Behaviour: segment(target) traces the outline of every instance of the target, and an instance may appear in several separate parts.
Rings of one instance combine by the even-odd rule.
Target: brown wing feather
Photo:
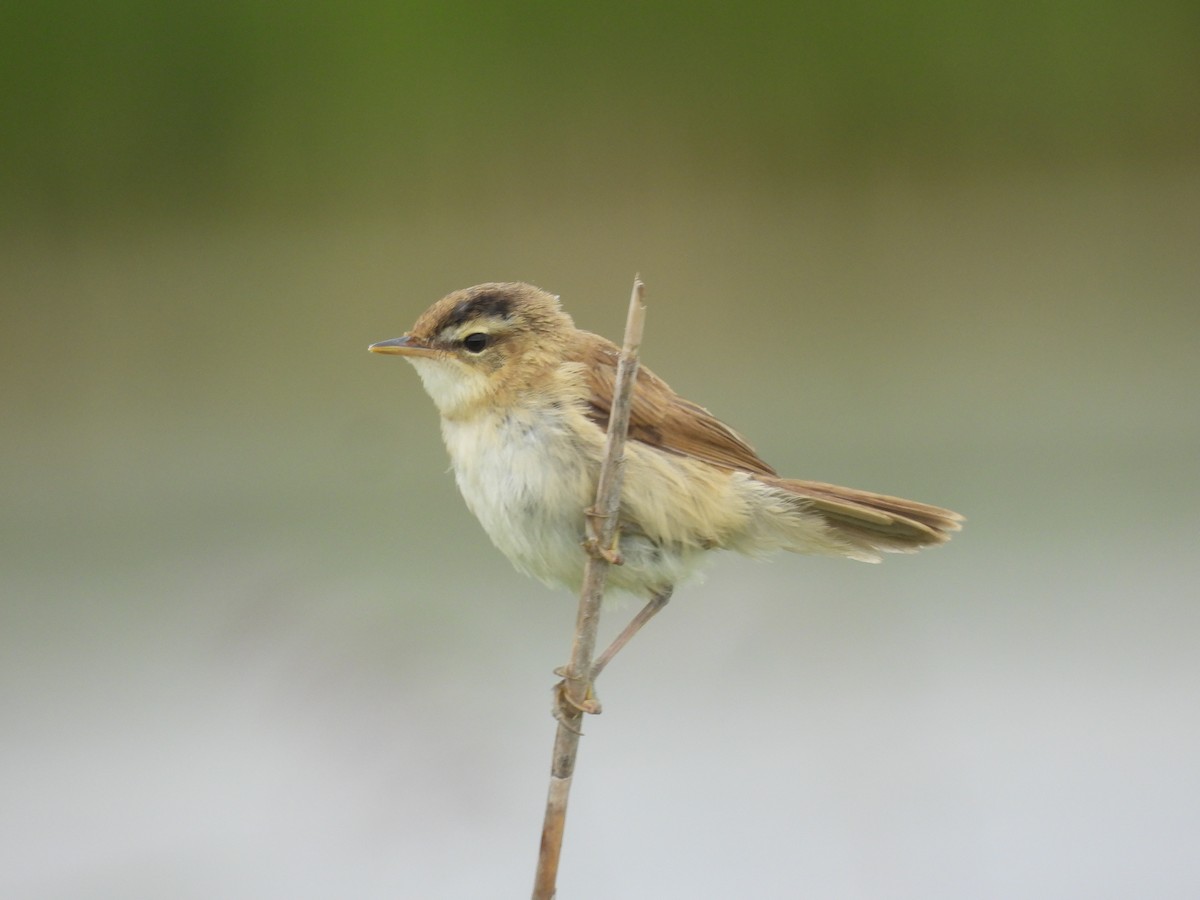
[[[744,471],[764,482],[787,492],[806,510],[819,513],[827,525],[852,546],[868,551],[864,558],[877,558],[876,551],[904,552],[943,542],[961,527],[962,517],[950,510],[902,498],[818,482],[779,478],[773,468],[763,461],[745,439],[701,407],[680,397],[662,379],[640,366],[631,406],[629,438],[668,452],[684,455],[718,466]],[[603,338],[591,335],[592,340],[582,344],[574,361],[582,364],[590,390],[588,416],[602,429],[608,428],[619,349]]]
[[[703,408],[679,396],[660,378],[644,366],[640,366],[631,405],[628,438],[665,451],[684,455],[719,466],[741,470],[760,476],[775,476],[775,470],[760,458],[746,440]],[[590,387],[589,416],[602,430],[607,428],[611,408],[619,350],[611,342],[593,335],[594,340],[581,344],[578,362],[582,363]]]

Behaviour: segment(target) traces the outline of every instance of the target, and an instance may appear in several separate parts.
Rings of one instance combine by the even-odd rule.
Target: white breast
[[[462,496],[495,545],[521,570],[550,584],[579,588],[585,557],[580,545],[583,535],[583,509],[591,502],[594,491],[594,477],[587,471],[586,456],[575,444],[563,418],[570,412],[552,408],[535,411],[515,407],[502,413],[483,412],[466,420],[442,420],[442,430]]]

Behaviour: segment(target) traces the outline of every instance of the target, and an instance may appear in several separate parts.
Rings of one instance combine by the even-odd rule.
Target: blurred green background
[[[832,560],[718,561],[705,583],[688,587],[603,680],[604,716],[587,723],[560,881],[563,897],[1192,897],[1200,893],[1200,662],[1197,552],[1200,424],[1200,16],[1194,3],[791,4],[144,3],[5,3],[0,62],[0,530],[0,894],[16,897],[503,897],[528,895],[553,732],[548,689],[569,648],[575,601],[515,575],[465,509],[448,475],[432,406],[409,367],[365,353],[367,343],[398,335],[443,292],[487,280],[529,280],[561,295],[580,326],[618,337],[634,271],[649,283],[645,363],[743,432],[780,471],[943,503],[968,515],[968,529],[945,549],[872,567]]]

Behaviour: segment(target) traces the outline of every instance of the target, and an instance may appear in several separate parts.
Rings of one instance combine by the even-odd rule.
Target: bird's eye
[[[465,349],[472,353],[476,354],[480,353],[488,346],[489,340],[489,336],[484,333],[472,333],[464,338],[462,342]]]

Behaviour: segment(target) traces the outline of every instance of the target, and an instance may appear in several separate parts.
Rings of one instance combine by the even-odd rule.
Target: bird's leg
[[[654,593],[649,601],[633,618],[621,632],[594,662],[591,671],[591,681],[595,680],[618,652],[626,645],[641,628],[666,606],[673,592],[673,587],[668,587]]]
[[[554,672],[563,679],[554,688],[553,715],[563,726],[574,733],[581,734],[571,722],[579,718],[580,714],[598,714],[602,711],[600,703],[594,692],[593,676],[590,671],[586,680],[570,677],[567,667],[560,667]],[[624,561],[619,551],[619,529],[614,529],[610,546],[604,546],[601,540],[601,521],[609,516],[593,506],[585,509],[585,538],[581,544],[589,555],[613,565],[622,565]],[[584,691],[582,698],[572,695],[570,682],[583,683]]]
[[[664,608],[672,594],[674,588],[668,587],[653,594],[648,602],[633,618],[605,650],[594,661],[583,698],[577,699],[571,695],[566,678],[566,667],[557,668],[554,673],[564,679],[555,686],[553,713],[555,718],[566,727],[578,733],[569,723],[572,716],[577,713],[598,714],[602,711],[600,703],[594,692],[594,681],[613,658],[651,618]]]

